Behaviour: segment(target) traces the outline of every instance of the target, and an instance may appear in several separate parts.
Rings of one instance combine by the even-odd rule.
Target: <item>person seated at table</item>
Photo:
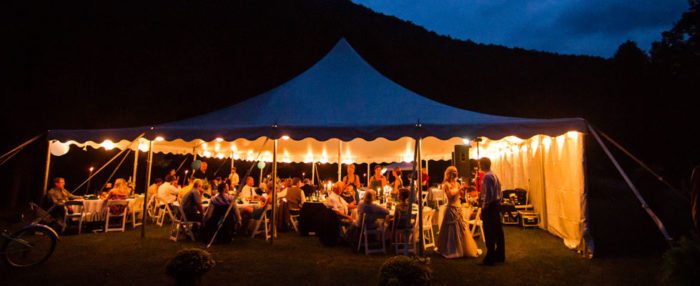
[[[411,192],[408,188],[401,188],[398,193],[397,202],[395,206],[394,215],[394,219],[396,222],[396,228],[407,228],[407,219],[411,211],[411,207],[408,200],[409,200]],[[410,229],[410,222],[408,226]]]
[[[292,183],[286,194],[286,198],[289,208],[290,214],[298,214],[300,210],[302,205],[306,200],[305,195],[301,188],[299,187],[300,183],[300,178],[296,177],[292,179]]]
[[[114,184],[114,187],[108,192],[106,197],[105,202],[112,200],[126,200],[129,195],[131,190],[127,185],[127,181],[122,178],[117,178]],[[122,214],[127,205],[111,205],[109,208],[109,212],[114,215]]]
[[[65,179],[61,177],[57,177],[53,179],[54,187],[48,190],[47,195],[53,204],[54,205],[50,207],[49,212],[54,218],[63,218],[64,214],[63,207],[66,201],[77,199],[81,199],[84,197],[74,195],[69,192],[65,189]]]
[[[387,181],[386,177],[382,175],[382,166],[377,164],[374,168],[374,175],[370,177],[368,184],[368,188],[369,188],[376,191],[377,190],[383,191],[383,187],[387,185]]]
[[[172,205],[177,199],[180,189],[175,186],[177,178],[169,175],[165,177],[165,181],[158,189],[158,199],[164,203],[170,205]]]
[[[345,185],[343,192],[340,195],[347,204],[348,208],[350,211],[357,208],[357,201],[355,200],[356,196],[355,190],[353,186],[349,186]]]
[[[242,188],[238,197],[245,200],[249,200],[253,199],[256,194],[255,195],[254,184],[254,180],[252,176],[248,176],[246,179],[245,186]]]
[[[355,172],[355,168],[354,164],[351,164],[347,166],[347,175],[343,177],[342,182],[347,186],[353,187],[354,190],[357,191],[361,185],[359,176],[354,173]]]
[[[352,218],[349,214],[349,210],[347,202],[343,199],[340,195],[344,189],[344,184],[341,182],[337,182],[333,187],[327,198],[325,202],[326,206],[334,211],[338,216],[341,220],[341,224],[351,224]]]
[[[163,182],[164,181],[160,178],[156,178],[153,184],[148,187],[147,192],[148,197],[151,197],[157,194],[158,189]]]
[[[225,243],[230,242],[236,227],[240,227],[242,223],[242,217],[239,208],[233,195],[228,194],[229,188],[227,184],[220,184],[217,189],[217,194],[213,196],[206,211],[204,218],[204,226],[200,235],[200,238],[203,242],[208,243],[216,231],[218,227],[219,222],[224,216],[228,210],[229,206],[231,206],[231,210],[228,215],[227,219],[224,221],[215,241],[221,243]]]
[[[392,201],[397,201],[398,197],[399,191],[403,186],[403,182],[401,177],[402,173],[401,169],[397,167],[391,171],[394,178],[394,180],[392,183],[392,189],[390,194],[391,196]]]
[[[188,221],[201,222],[204,214],[202,202],[202,195],[204,191],[202,186],[204,181],[198,179],[194,181],[192,189],[182,198],[181,206],[187,220]]]
[[[306,197],[308,197],[312,196],[315,190],[313,184],[312,186],[309,179],[304,179],[303,182],[302,186],[300,187]]]
[[[192,190],[194,184],[195,178],[189,176],[187,185],[180,188],[178,194],[177,201],[180,202],[181,202],[185,195]]]
[[[375,203],[377,199],[377,194],[375,190],[370,189],[365,192],[362,202],[358,205],[357,210],[357,219],[353,222],[357,227],[361,227],[362,219],[363,215],[366,215],[365,222],[367,228],[371,229],[375,229],[379,226],[375,223],[377,219],[385,217],[390,213],[389,209],[379,204]]]
[[[207,173],[208,165],[207,163],[202,161],[200,165],[200,166],[201,167],[193,172],[193,176],[196,180],[197,179],[207,180]]]

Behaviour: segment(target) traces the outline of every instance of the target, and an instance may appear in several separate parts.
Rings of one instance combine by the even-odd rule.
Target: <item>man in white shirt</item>
[[[176,201],[179,193],[179,188],[175,186],[177,179],[176,177],[169,175],[165,177],[166,182],[161,185],[158,189],[158,198],[162,201],[167,204],[171,204]]]
[[[332,192],[330,192],[328,197],[325,203],[327,207],[331,209],[341,218],[341,223],[345,219],[351,221],[353,220],[348,214],[348,205],[346,201],[338,195],[344,190],[344,184],[341,182],[339,182],[334,185]]]
[[[243,199],[247,198],[248,199],[253,199],[255,196],[255,192],[253,187],[254,185],[254,181],[253,177],[249,176],[246,179],[246,183],[245,185],[240,192],[239,197]]]

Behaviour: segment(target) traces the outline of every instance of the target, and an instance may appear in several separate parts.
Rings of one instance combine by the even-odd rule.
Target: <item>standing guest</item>
[[[429,178],[428,171],[424,168],[421,169],[421,173],[422,187],[424,191],[425,191],[429,189]]]
[[[163,182],[164,181],[160,178],[156,178],[153,184],[149,186],[148,190],[147,191],[148,196],[151,197],[157,194],[158,189]]]
[[[351,164],[347,166],[347,175],[343,177],[343,183],[347,186],[353,187],[354,190],[357,191],[361,185],[359,176],[355,174],[355,168],[354,164]]]
[[[175,186],[177,179],[173,176],[168,175],[165,179],[165,183],[162,184],[158,189],[158,199],[165,203],[170,205],[177,200],[177,197],[179,193],[179,188]]]
[[[130,189],[127,184],[126,180],[122,178],[117,178],[114,184],[114,187],[108,193],[105,202],[112,200],[126,200],[130,193]],[[109,212],[114,215],[122,214],[127,205],[113,205],[109,207]]]
[[[254,184],[254,180],[252,176],[247,176],[245,186],[242,188],[238,197],[249,200],[253,199],[255,196]]]
[[[382,196],[384,186],[388,185],[387,184],[387,180],[386,177],[382,175],[381,171],[383,166],[377,165],[374,168],[374,175],[370,178],[368,183],[368,187],[373,190],[377,190],[379,198],[383,197]]]
[[[304,193],[299,186],[300,184],[300,178],[296,177],[292,179],[292,185],[287,192],[286,197],[287,201],[289,205],[289,209],[290,213],[297,215],[306,199]]]
[[[392,201],[396,201],[398,198],[399,191],[403,186],[402,176],[402,172],[400,168],[398,167],[394,169],[393,168],[392,172],[394,179],[392,183],[391,197]]]
[[[235,189],[238,187],[239,181],[239,176],[236,171],[237,171],[236,167],[232,167],[231,172],[228,178],[230,181],[230,187],[231,189]]]
[[[194,181],[192,190],[183,197],[181,206],[187,220],[188,221],[201,222],[204,214],[202,203],[202,195],[204,191],[203,186],[203,182],[198,179]]]
[[[482,217],[484,232],[486,243],[487,253],[483,261],[483,265],[493,265],[497,262],[505,262],[505,248],[504,235],[500,220],[500,202],[502,198],[501,186],[500,181],[496,175],[491,170],[491,162],[489,158],[484,157],[479,160],[479,165],[481,169],[485,174],[483,180],[481,196]]]
[[[437,242],[438,251],[443,257],[448,258],[474,257],[478,256],[478,249],[470,231],[462,214],[460,198],[460,183],[457,182],[458,172],[455,166],[451,166],[446,169],[442,187],[448,199],[448,205],[445,211]]]
[[[410,218],[408,221],[407,220],[411,214],[411,207],[409,204],[408,200],[410,196],[411,191],[407,188],[400,188],[399,191],[397,203],[395,207],[394,214],[394,219],[396,223],[396,228],[400,229],[408,227],[406,222],[410,222]]]

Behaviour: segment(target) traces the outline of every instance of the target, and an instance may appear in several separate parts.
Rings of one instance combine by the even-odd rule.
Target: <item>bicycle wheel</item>
[[[40,227],[29,227],[20,230],[13,234],[11,239],[8,239],[4,244],[2,249],[5,257],[5,261],[10,265],[14,267],[30,267],[44,262],[51,256],[55,248],[57,238],[50,230]]]

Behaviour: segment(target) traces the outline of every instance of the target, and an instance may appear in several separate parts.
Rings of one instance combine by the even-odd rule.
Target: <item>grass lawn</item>
[[[660,258],[652,256],[607,258],[590,260],[582,258],[575,252],[566,248],[560,239],[542,230],[507,226],[505,230],[507,260],[505,264],[489,267],[479,265],[481,258],[471,259],[446,260],[429,251],[436,285],[471,285],[484,284],[507,285],[647,285],[656,283],[656,275],[660,266]],[[164,272],[166,262],[180,249],[192,247],[205,248],[201,243],[185,241],[175,243],[167,239],[167,228],[148,225],[146,239],[140,239],[140,231],[130,230],[124,233],[90,233],[79,235],[67,235],[62,237],[53,256],[44,265],[31,269],[9,270],[4,265],[0,271],[0,285],[126,285],[167,285],[173,283]],[[353,252],[349,247],[341,246],[333,248],[324,247],[316,237],[301,237],[294,233],[280,233],[279,238],[271,245],[263,240],[238,237],[230,244],[213,246],[210,250],[217,263],[216,267],[203,277],[203,285],[376,285],[378,270],[382,263],[389,255],[377,255],[367,256]],[[479,239],[480,248],[484,246]]]

